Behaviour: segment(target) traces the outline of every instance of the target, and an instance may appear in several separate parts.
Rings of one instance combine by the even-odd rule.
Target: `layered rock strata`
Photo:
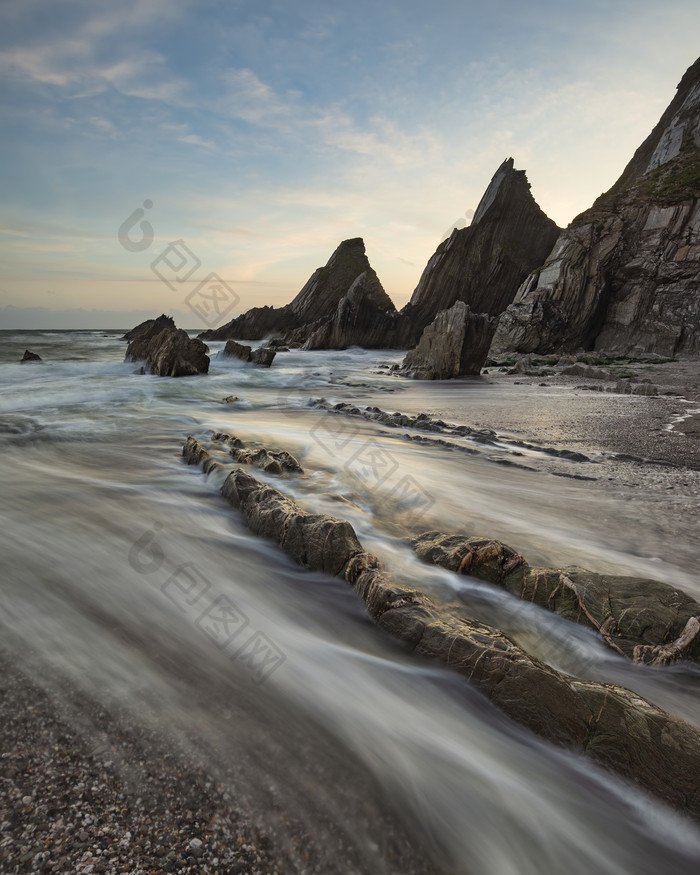
[[[462,674],[507,715],[553,743],[579,751],[692,816],[700,820],[700,733],[688,724],[668,714],[623,687],[571,678],[536,660],[495,629],[462,615],[454,605],[438,605],[423,593],[389,578],[376,558],[364,550],[349,522],[325,515],[307,513],[289,498],[240,469],[231,472],[222,486],[222,496],[244,515],[252,531],[279,544],[289,556],[305,567],[344,579],[359,593],[376,623],[419,655],[437,659]],[[205,448],[189,438],[185,458],[191,463],[213,461]]]
[[[306,345],[310,349],[343,348],[354,345],[385,348],[414,344],[418,333],[411,323],[399,316],[393,303],[384,290],[366,255],[364,242],[361,237],[342,241],[325,266],[317,269],[292,301],[281,308],[264,307],[251,309],[222,327],[205,332],[200,337],[206,340],[257,340],[275,333],[279,343]]]
[[[462,301],[458,301],[449,309],[438,313],[432,323],[424,329],[417,347],[405,356],[399,373],[412,379],[431,380],[449,379],[465,375],[479,375],[487,357],[496,322],[494,318],[484,313],[476,314]]]
[[[125,334],[122,339],[129,341],[124,361],[143,361],[150,372],[158,376],[181,377],[207,373],[209,368],[208,348],[200,339],[191,339],[183,329],[177,329],[172,317],[162,315],[156,319],[146,321]]]
[[[532,568],[523,556],[501,542],[493,539],[452,535],[431,531],[412,539],[412,547],[423,561],[493,583],[519,598],[560,614],[570,621],[595,629],[611,648],[634,661],[661,665],[685,659],[700,661],[700,604],[685,593],[665,583],[649,579],[599,574],[575,566],[560,568]]]
[[[700,92],[700,59],[689,68],[679,84],[676,95],[649,137],[642,143],[616,183],[562,233],[542,269],[530,274],[518,290],[514,302],[502,316],[493,344],[494,351],[545,352],[555,350],[598,349],[620,354],[651,352],[667,356],[700,354]]]
[[[439,312],[450,308],[457,301],[464,301],[473,312],[499,316],[513,300],[519,286],[531,271],[543,264],[558,237],[560,229],[539,207],[532,196],[525,172],[514,169],[513,158],[508,158],[497,170],[479,204],[470,226],[454,230],[449,238],[442,242],[429,261],[409,302],[401,313],[413,320],[421,329],[430,324]]]

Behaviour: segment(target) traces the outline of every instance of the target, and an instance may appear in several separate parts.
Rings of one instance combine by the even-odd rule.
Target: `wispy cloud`
[[[188,134],[177,138],[178,141],[189,145],[197,146],[208,149],[216,149],[216,145],[212,141],[203,139],[203,138],[195,134]]]

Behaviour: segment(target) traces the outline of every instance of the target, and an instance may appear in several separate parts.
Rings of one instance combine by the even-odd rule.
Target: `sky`
[[[370,262],[398,308],[408,300],[429,257],[452,225],[468,221],[495,170],[510,155],[527,172],[534,197],[545,212],[562,227],[610,187],[670,101],[683,72],[698,56],[700,5],[696,0],[575,0],[381,0],[272,2],[261,0],[1,0],[0,23],[0,328],[126,327],[165,311],[186,328],[219,323],[252,306],[287,303],[344,238],[363,236]]]

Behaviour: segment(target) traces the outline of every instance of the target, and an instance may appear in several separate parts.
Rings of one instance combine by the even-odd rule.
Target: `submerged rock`
[[[287,497],[238,468],[226,478],[221,494],[244,515],[252,531],[277,543],[302,566],[347,580],[364,600],[375,622],[418,654],[437,659],[463,675],[508,716],[552,742],[582,753],[699,820],[700,816],[700,788],[696,780],[700,770],[700,732],[685,722],[672,716],[624,688],[569,677],[536,660],[495,629],[463,615],[464,606],[438,605],[422,592],[394,581],[384,573],[378,560],[364,550],[349,522],[325,515],[308,513]]]
[[[33,361],[43,361],[39,355],[28,350],[25,350],[24,354],[21,360],[21,364],[22,363]]]
[[[254,364],[264,367],[270,367],[276,355],[276,350],[268,347],[261,347],[251,351],[250,361]]]
[[[250,346],[241,344],[233,340],[228,340],[224,348],[223,353],[224,357],[235,357],[247,362],[266,367],[270,367],[276,355],[276,350],[268,347],[263,347],[253,350]]]
[[[242,440],[227,433],[217,433],[212,436],[212,441],[224,443],[230,456],[238,463],[252,465],[272,474],[280,475],[288,473],[303,473],[303,468],[293,455],[285,451],[273,451],[266,447],[246,447]],[[206,448],[193,437],[189,436],[183,448],[182,455],[189,464],[200,464],[210,459],[206,467],[206,472],[224,467],[222,463],[216,460]]]
[[[523,556],[501,542],[491,539],[447,534],[431,531],[412,539],[412,545],[420,559],[458,573],[476,577],[499,586],[519,598],[560,614],[569,620],[595,629],[610,647],[636,662],[663,664],[683,659],[700,660],[700,603],[675,587],[654,580],[596,573],[572,566],[558,569],[530,567]]]
[[[528,276],[518,291],[514,302],[502,316],[493,344],[494,351],[506,349],[523,352],[572,351],[580,348],[612,351],[619,354],[650,352],[666,355],[700,353],[700,297],[697,293],[700,267],[700,58],[685,73],[673,100],[652,132],[637,150],[618,181],[562,233],[542,269]]]
[[[157,319],[148,320],[125,334],[122,339],[129,341],[124,361],[144,361],[149,371],[154,375],[176,377],[197,375],[207,373],[209,368],[208,348],[201,340],[189,338],[188,333],[181,329],[177,329],[171,317],[163,315]]]
[[[448,379],[464,375],[478,375],[487,357],[496,321],[486,313],[476,314],[462,301],[457,301],[450,309],[438,313],[433,322],[425,328],[417,347],[405,356],[399,373],[412,378],[424,380]]]

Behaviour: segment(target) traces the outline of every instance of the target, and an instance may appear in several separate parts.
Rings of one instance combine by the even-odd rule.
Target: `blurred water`
[[[308,474],[273,483],[308,507],[351,519],[362,541],[398,575],[440,598],[457,598],[551,664],[580,676],[619,682],[700,726],[697,671],[684,666],[661,671],[630,665],[602,646],[593,635],[479,582],[419,564],[405,544],[408,533],[426,528],[473,527],[476,532],[505,538],[543,562],[567,561],[654,575],[699,594],[689,557],[695,545],[674,543],[643,502],[529,471],[502,467],[487,458],[416,445],[365,420],[345,420],[308,406],[310,398],[362,399],[387,410],[419,410],[432,388],[403,384],[377,365],[394,363],[401,354],[368,352],[280,353],[269,371],[214,358],[209,376],[174,380],[136,375],[117,332],[3,332],[0,354],[0,444],[3,640],[41,679],[57,672],[101,702],[131,709],[138,719],[192,741],[193,731],[213,766],[235,757],[253,806],[266,787],[314,832],[321,810],[342,832],[366,872],[384,871],[385,861],[371,834],[362,805],[386,811],[416,839],[428,863],[459,873],[688,873],[700,862],[700,834],[696,828],[584,759],[553,748],[507,720],[455,673],[409,656],[372,626],[355,594],[343,582],[303,571],[272,546],[252,537],[237,514],[217,495],[220,482],[182,464],[180,453],[185,435],[224,430],[290,450],[300,458]],[[268,643],[278,662],[262,684],[236,648],[249,633]],[[244,633],[228,642],[212,634],[206,607],[215,599],[232,609]],[[482,415],[491,400],[477,381],[460,385]],[[42,363],[17,364],[26,346],[42,355]],[[220,403],[228,394],[241,398],[233,406]],[[412,492],[398,487],[409,476]]]

